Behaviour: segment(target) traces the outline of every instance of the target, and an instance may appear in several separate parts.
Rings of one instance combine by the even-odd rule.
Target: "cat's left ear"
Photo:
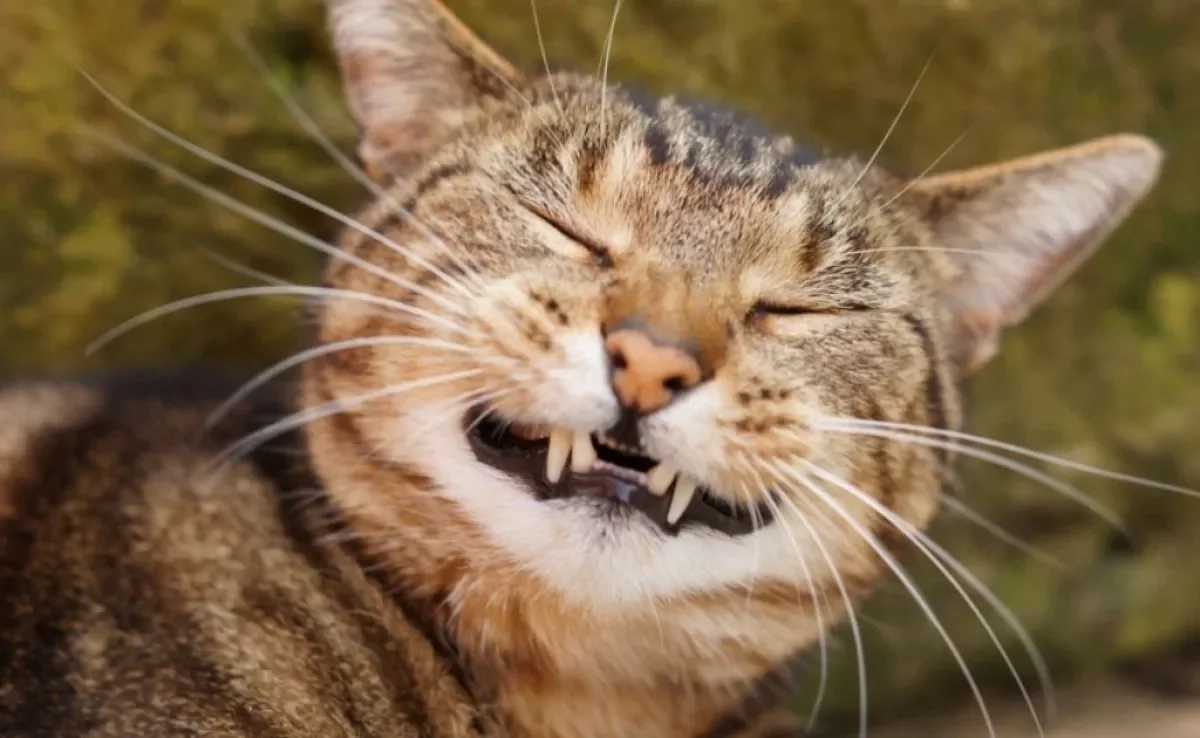
[[[327,0],[332,37],[350,108],[362,130],[359,155],[372,178],[381,182],[407,175],[442,144],[448,141],[485,98],[503,95],[522,81],[516,69],[478,38],[437,0]]]
[[[1132,135],[1118,135],[997,165],[931,177],[913,184],[908,192],[933,230],[933,248],[942,249],[957,273],[942,289],[943,304],[955,319],[954,350],[962,374],[974,373],[997,353],[1001,331],[1016,324],[1069,276],[1127,216],[1156,181],[1163,157],[1161,149],[1149,139]]]

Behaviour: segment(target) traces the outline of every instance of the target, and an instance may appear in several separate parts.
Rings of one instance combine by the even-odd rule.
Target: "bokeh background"
[[[937,169],[981,164],[1124,129],[1161,140],[1170,155],[1160,187],[1105,248],[1028,323],[1008,336],[1004,354],[972,386],[973,431],[1130,474],[1200,489],[1200,29],[1200,4],[1191,0],[626,0],[616,25],[610,75],[657,90],[711,97],[742,107],[780,129],[837,152],[873,151],[927,61],[933,64],[880,158],[888,166],[919,173],[962,136]],[[365,201],[365,192],[318,147],[280,103],[237,39],[244,36],[293,96],[344,151],[352,152],[354,131],[345,114],[317,0],[42,0],[0,3],[0,373],[68,372],[131,364],[219,363],[255,369],[296,349],[304,330],[297,306],[284,300],[239,300],[198,308],[150,323],[91,356],[84,346],[120,321],[176,298],[256,283],[212,254],[293,282],[315,282],[321,259],[309,249],[187,191],[88,138],[88,130],[105,131],[245,203],[324,239],[336,232],[331,221],[164,142],[119,113],[79,76],[84,69],[140,112],[210,150],[347,212]],[[1200,500],[1074,474],[1060,475],[1123,516],[1125,534],[1050,489],[1003,470],[965,463],[957,499],[1037,550],[1025,552],[949,510],[933,533],[998,594],[1031,633],[1063,691],[1062,736],[1200,736],[1200,648]],[[902,588],[888,585],[864,612],[872,721],[882,736],[984,736],[965,681],[943,643]],[[935,571],[913,557],[908,560],[1002,720],[1005,735],[1034,735],[1003,660],[968,607]],[[612,10],[611,0],[537,0],[550,62],[589,71],[597,68]],[[529,0],[453,0],[447,3],[501,51],[533,70],[542,64]],[[818,724],[823,735],[857,734],[853,642],[840,630],[832,639],[833,678]],[[983,604],[1022,675],[1036,689],[1035,673],[1012,631]],[[809,659],[799,673],[797,709],[807,711],[817,664]]]

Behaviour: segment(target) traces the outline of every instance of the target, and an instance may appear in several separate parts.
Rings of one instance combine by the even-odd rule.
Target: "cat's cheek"
[[[650,454],[655,458],[672,463],[703,483],[711,483],[729,466],[727,456],[727,439],[719,421],[726,406],[726,401],[719,387],[714,383],[709,383],[643,421],[641,428],[642,440]]]
[[[546,425],[596,430],[610,428],[619,418],[619,403],[610,385],[608,363],[598,328],[594,330],[577,330],[555,337],[556,350],[550,355],[538,373],[541,380],[537,385],[528,387],[529,406],[521,421]]]

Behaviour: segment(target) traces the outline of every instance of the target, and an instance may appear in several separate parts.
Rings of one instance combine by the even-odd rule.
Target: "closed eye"
[[[609,268],[614,264],[607,248],[580,234],[557,220],[534,208],[528,208],[532,213],[545,223],[557,231],[566,238],[582,247],[592,254],[598,266],[602,268]]]
[[[756,317],[765,315],[794,316],[812,314],[833,314],[847,312],[861,312],[871,310],[871,306],[864,303],[850,301],[842,303],[815,304],[793,303],[779,303],[767,301],[759,301],[751,308],[748,318],[752,319]]]
[[[777,315],[799,315],[822,312],[826,312],[818,308],[796,304],[785,304],[761,301],[756,303],[751,309],[751,315],[762,315],[766,314]]]

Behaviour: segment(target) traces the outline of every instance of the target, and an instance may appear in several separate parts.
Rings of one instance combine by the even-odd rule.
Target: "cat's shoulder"
[[[142,487],[147,481],[175,476],[180,483],[195,483],[206,461],[212,461],[232,443],[284,414],[284,407],[272,394],[232,407],[224,422],[209,428],[207,420],[240,385],[241,377],[233,373],[201,367],[136,370],[63,377],[20,377],[0,381],[0,513],[0,519],[13,517],[30,502],[46,503],[69,493],[130,490],[134,476]]]
[[[284,438],[228,457],[221,454],[288,413],[268,395],[235,404],[218,424],[207,422],[240,386],[239,378],[202,370],[108,374],[77,378],[12,380],[0,388],[0,494],[8,508],[0,529],[0,735],[344,735],[468,735],[469,708],[427,641],[336,546],[326,545],[324,522],[298,441]]]

